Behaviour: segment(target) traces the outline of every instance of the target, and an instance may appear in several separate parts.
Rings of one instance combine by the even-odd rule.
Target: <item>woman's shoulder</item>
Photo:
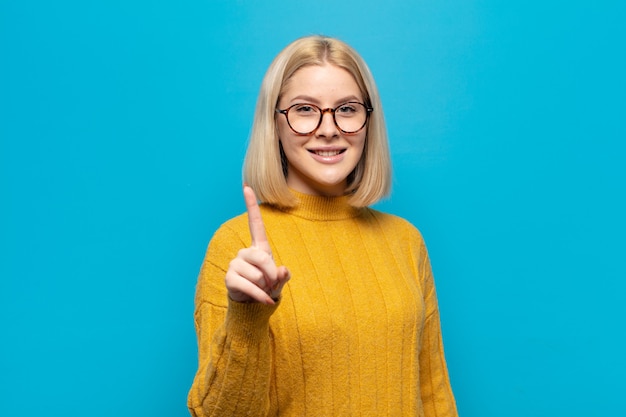
[[[218,234],[230,234],[234,233],[238,234],[249,235],[248,215],[245,211],[225,221],[220,225],[215,233]],[[259,207],[262,218],[265,223],[274,221],[275,218],[288,215],[281,210],[273,206],[266,204],[260,204]]]
[[[209,250],[232,245],[239,246],[244,242],[249,241],[249,230],[247,222],[247,215],[244,213],[229,219],[220,224],[211,237],[209,244]]]
[[[247,214],[244,212],[221,223],[215,232],[213,238],[218,238],[223,235],[231,237],[234,235],[240,235],[249,231],[247,218]]]
[[[395,214],[381,211],[377,209],[367,207],[364,212],[366,216],[370,216],[376,220],[376,221],[399,227],[408,229],[417,230],[417,228],[415,225],[405,218]]]
[[[411,222],[405,218],[398,215],[371,208],[367,208],[364,212],[364,216],[368,217],[380,225],[384,230],[409,236],[419,241],[423,241],[422,235],[419,229]]]

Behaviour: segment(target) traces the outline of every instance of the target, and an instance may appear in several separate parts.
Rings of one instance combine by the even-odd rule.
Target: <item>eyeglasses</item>
[[[276,112],[285,115],[288,124],[292,131],[297,134],[303,136],[312,134],[318,129],[322,122],[325,113],[331,113],[336,126],[343,134],[355,134],[365,127],[370,114],[374,109],[367,106],[362,103],[354,101],[350,101],[333,108],[322,109],[314,104],[306,103],[297,103],[285,109],[276,109]]]

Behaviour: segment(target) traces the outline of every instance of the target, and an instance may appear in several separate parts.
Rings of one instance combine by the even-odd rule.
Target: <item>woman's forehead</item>
[[[297,70],[283,85],[281,96],[290,99],[299,96],[303,96],[315,98],[339,97],[340,96],[360,98],[361,94],[360,89],[353,75],[347,70],[336,65],[327,63],[323,65],[311,65],[303,67]]]

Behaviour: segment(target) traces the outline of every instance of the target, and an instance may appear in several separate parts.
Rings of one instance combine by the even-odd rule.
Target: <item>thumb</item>
[[[289,270],[285,266],[281,266],[277,268],[277,280],[269,294],[273,299],[277,299],[280,295],[284,286],[291,278],[291,274]]]

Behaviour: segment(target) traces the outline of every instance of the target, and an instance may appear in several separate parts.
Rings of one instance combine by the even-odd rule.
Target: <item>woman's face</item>
[[[345,134],[335,125],[332,114],[329,112],[324,114],[322,121],[317,130],[305,136],[299,135],[291,130],[284,115],[277,113],[277,122],[280,140],[288,162],[287,179],[288,186],[296,191],[311,195],[332,196],[339,196],[344,194],[347,187],[347,177],[355,168],[363,153],[366,135],[366,127],[354,134]],[[322,109],[335,108],[339,105],[351,101],[363,102],[363,98],[354,77],[347,71],[330,63],[322,66],[308,66],[297,70],[288,82],[278,105],[278,109],[285,109],[297,103],[313,104]]]

